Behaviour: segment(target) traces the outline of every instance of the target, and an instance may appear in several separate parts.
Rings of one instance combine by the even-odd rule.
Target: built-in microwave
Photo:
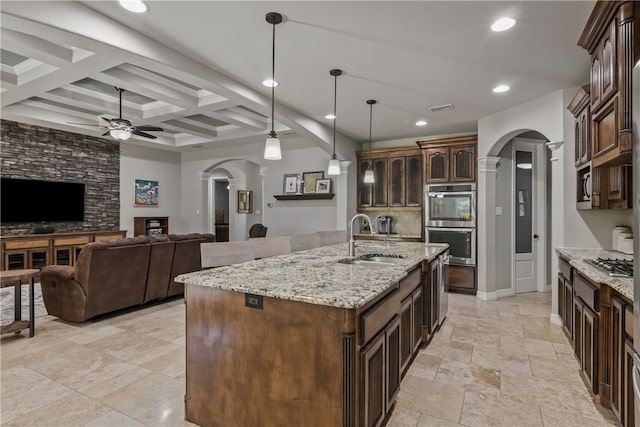
[[[475,227],[476,223],[475,202],[476,204],[476,186],[474,182],[469,184],[435,184],[427,185],[425,193],[426,207],[425,211],[426,219],[425,224],[429,227]]]

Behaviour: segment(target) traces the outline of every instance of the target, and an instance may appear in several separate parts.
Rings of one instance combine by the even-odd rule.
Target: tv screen
[[[81,183],[60,182],[6,178],[0,178],[0,222],[7,223],[52,222],[71,222],[84,220],[84,201],[85,185]]]

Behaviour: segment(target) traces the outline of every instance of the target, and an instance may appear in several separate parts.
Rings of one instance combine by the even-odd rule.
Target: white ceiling
[[[380,1],[281,1],[147,1],[150,11],[140,15],[125,11],[114,1],[60,2],[4,1],[0,4],[2,32],[0,42],[2,117],[90,135],[101,135],[105,130],[94,126],[68,125],[68,121],[104,125],[99,116],[118,117],[118,98],[114,86],[125,88],[123,116],[137,125],[155,125],[166,129],[153,141],[142,138],[133,142],[170,150],[181,150],[262,140],[270,129],[270,89],[260,84],[271,72],[271,25],[265,21],[265,14],[273,10],[284,15],[285,21],[276,27],[276,106],[276,131],[305,136],[330,153],[332,140],[332,122],[323,117],[333,109],[333,79],[328,70],[339,67],[345,74],[338,78],[337,121],[340,148],[368,140],[369,112],[366,99],[379,100],[373,111],[373,140],[388,140],[474,131],[480,118],[564,88],[588,83],[589,55],[576,44],[595,2],[567,1],[492,2]],[[513,29],[496,34],[488,28],[500,16],[510,16],[519,21]],[[451,103],[455,109],[432,114],[427,107]],[[491,89],[501,82],[512,87],[508,93],[494,94]],[[429,121],[426,127],[414,126],[419,118]]]

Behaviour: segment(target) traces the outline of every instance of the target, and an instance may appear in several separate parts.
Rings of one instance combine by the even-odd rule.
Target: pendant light
[[[275,26],[282,22],[282,15],[275,12],[269,12],[266,16],[266,21],[273,26],[272,43],[272,62],[271,109],[271,130],[265,144],[264,159],[269,160],[279,160],[282,158],[281,153],[280,142],[274,129],[274,125],[275,85]]]
[[[369,160],[368,167],[364,175],[364,183],[370,184],[375,183],[375,179],[373,171],[371,168],[371,144],[372,140],[371,136],[372,124],[372,109],[373,105],[378,101],[374,100],[368,100],[366,101],[370,108],[370,116],[369,139]]]
[[[330,69],[330,75],[334,77],[334,99],[333,122],[333,153],[330,162],[329,162],[327,174],[330,175],[340,175],[340,164],[335,151],[336,139],[336,115],[337,93],[337,77],[342,74],[342,70],[338,69]]]

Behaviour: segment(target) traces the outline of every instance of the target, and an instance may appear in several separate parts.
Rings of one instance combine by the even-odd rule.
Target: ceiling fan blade
[[[110,131],[108,131],[104,133],[100,136],[106,136],[110,135]]]
[[[88,126],[105,127],[101,125],[100,125],[84,123],[66,122],[68,124],[79,125]]]
[[[112,123],[112,119],[108,119],[104,117],[102,117],[100,118],[104,120],[108,123],[109,123],[110,126],[114,125]]]
[[[142,132],[135,128],[132,130],[132,134],[152,139],[157,139],[157,137],[153,135]]]
[[[135,126],[134,128],[135,130],[144,131],[163,131],[163,128],[162,128],[155,126]]]

